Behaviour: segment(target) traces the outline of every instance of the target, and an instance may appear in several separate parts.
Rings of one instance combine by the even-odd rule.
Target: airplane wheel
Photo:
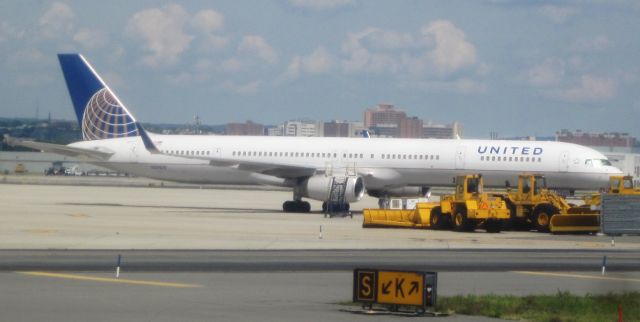
[[[292,212],[292,210],[293,206],[291,201],[285,201],[282,206],[283,210],[283,212]]]
[[[305,201],[306,202],[300,202],[299,212],[305,213],[309,213],[311,209],[310,203]]]
[[[322,212],[325,213],[327,212],[327,201],[324,201],[322,204]]]

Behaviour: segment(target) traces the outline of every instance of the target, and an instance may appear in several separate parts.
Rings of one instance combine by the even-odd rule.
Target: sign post
[[[437,284],[437,273],[433,272],[403,271],[364,269],[354,269],[353,301],[361,303],[370,307],[374,304],[390,305],[397,306],[411,306],[418,307],[424,310],[428,307],[432,307],[436,305]]]

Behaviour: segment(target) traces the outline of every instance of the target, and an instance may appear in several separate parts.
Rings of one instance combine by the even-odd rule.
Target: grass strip
[[[582,296],[574,295],[568,292],[559,292],[554,295],[534,295],[521,297],[506,295],[465,295],[449,297],[439,297],[436,309],[438,311],[468,315],[492,317],[513,320],[539,322],[583,322],[618,321],[618,307],[622,306],[625,322],[632,321],[640,321],[640,292],[632,292],[617,294],[603,294],[595,295],[589,294]]]
[[[544,322],[587,322],[618,321],[618,307],[622,306],[624,322],[640,322],[640,292],[630,292],[620,293],[575,295],[568,292],[559,292],[553,295],[534,295],[526,296],[496,295],[492,294],[486,295],[439,296],[437,300],[436,312],[452,314],[458,314],[476,316],[482,316],[519,321]],[[361,304],[348,301],[335,304],[347,306],[360,306]],[[384,309],[386,305],[373,305],[377,308]],[[404,311],[414,311],[408,308]]]

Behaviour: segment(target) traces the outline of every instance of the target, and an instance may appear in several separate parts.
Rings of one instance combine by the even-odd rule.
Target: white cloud
[[[547,86],[560,84],[565,74],[565,65],[564,61],[556,59],[546,59],[545,61],[532,67],[523,74],[521,78],[528,83],[534,86]]]
[[[302,66],[304,71],[308,73],[315,74],[320,74],[329,72],[333,65],[333,57],[329,53],[324,47],[320,46],[313,52],[308,56],[302,58]]]
[[[590,38],[584,38],[575,40],[571,46],[573,50],[581,52],[592,52],[603,51],[611,46],[611,42],[607,36],[603,35],[597,35]]]
[[[226,48],[229,41],[226,37],[213,34],[208,34],[201,37],[200,42],[200,49],[204,52],[211,52],[219,50]]]
[[[189,22],[190,18],[187,12],[180,5],[172,4],[159,8],[154,8],[141,11],[133,15],[128,21],[127,30],[130,36],[144,41],[146,49],[149,54],[142,58],[142,62],[146,65],[152,67],[158,67],[164,65],[171,65],[177,63],[180,57],[189,47],[191,42],[194,37],[188,34],[185,30],[185,26]]]
[[[0,42],[2,42],[8,40],[12,38],[15,39],[19,39],[23,37],[24,33],[24,31],[19,30],[7,22],[3,20],[0,24]]]
[[[221,65],[222,69],[223,70],[229,72],[237,72],[242,70],[246,67],[245,66],[239,59],[235,58],[231,58],[224,60]]]
[[[318,10],[332,9],[345,6],[349,6],[354,4],[354,0],[290,0],[290,2],[293,6],[307,9]]]
[[[281,82],[287,80],[298,78],[302,73],[313,74],[321,74],[328,73],[332,68],[334,64],[334,57],[327,51],[325,47],[321,46],[317,48],[310,54],[306,56],[301,56],[297,55],[293,57],[284,74],[276,81]]]
[[[30,86],[36,86],[40,85],[44,83],[49,83],[53,81],[53,77],[51,75],[40,73],[28,73],[22,72],[16,76],[16,85],[25,87]]]
[[[103,32],[99,30],[90,29],[86,28],[80,28],[74,35],[72,39],[87,49],[97,49],[103,47],[107,44],[108,40],[107,35]]]
[[[464,32],[455,26],[452,22],[445,20],[437,20],[422,28],[422,34],[428,37],[432,37],[435,42],[435,48],[427,54],[436,69],[441,73],[448,73],[456,71],[462,68],[474,65],[477,60],[475,46],[466,40]]]
[[[395,49],[412,47],[420,44],[415,39],[410,33],[400,33],[392,31],[383,30],[372,27],[367,27],[361,34],[363,35],[362,39],[363,45],[373,49]]]
[[[45,62],[45,56],[40,50],[32,48],[21,49],[14,52],[10,54],[6,62],[5,61],[6,66],[17,67],[21,65],[31,65],[39,63]]]
[[[241,42],[238,47],[238,51],[249,53],[257,56],[268,63],[273,64],[278,61],[278,55],[271,45],[269,45],[263,37],[255,35],[250,35],[248,36],[244,36]]]
[[[569,18],[578,13],[577,9],[570,7],[564,7],[552,5],[546,5],[541,7],[539,11],[543,15],[548,18],[557,23],[563,23]]]
[[[365,46],[366,40],[376,29],[370,27],[360,32],[347,34],[347,38],[342,45],[342,50],[350,57],[342,62],[343,69],[348,72],[394,72],[398,70],[400,64],[396,61],[395,57],[388,53],[377,53]]]
[[[252,81],[247,83],[241,84],[236,83],[231,81],[227,81],[223,83],[223,88],[225,91],[237,94],[253,94],[257,92],[260,88],[262,84],[262,81]]]
[[[451,81],[435,80],[412,82],[404,82],[400,84],[400,87],[405,88],[413,88],[426,91],[447,92],[462,94],[475,94],[487,92],[488,88],[486,84],[469,78],[463,78]]]
[[[200,10],[193,18],[193,24],[196,28],[205,33],[210,33],[221,29],[224,23],[224,19],[223,15],[214,10]]]
[[[489,72],[485,65],[478,66],[475,46],[471,42],[467,41],[465,33],[448,20],[438,20],[425,25],[416,36],[406,33],[401,33],[370,27],[356,33],[348,33],[346,38],[342,45],[342,51],[349,56],[342,63],[343,69],[348,72],[389,72],[393,73],[402,72],[437,77],[445,76],[476,65],[476,72],[481,73]]]
[[[70,33],[73,27],[73,19],[75,16],[74,11],[67,4],[60,2],[54,2],[40,18],[39,20],[39,24],[41,28],[41,34],[46,38],[52,38],[57,36],[62,33]]]
[[[561,99],[572,102],[587,102],[608,100],[616,96],[616,85],[613,79],[604,77],[600,77],[589,75],[583,75],[580,79],[579,83],[572,87],[559,91],[558,95]]]

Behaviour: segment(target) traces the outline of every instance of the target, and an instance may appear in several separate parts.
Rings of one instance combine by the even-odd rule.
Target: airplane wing
[[[255,161],[246,161],[207,156],[179,155],[166,154],[159,150],[155,145],[147,133],[137,121],[136,126],[146,149],[153,154],[162,154],[200,160],[207,160],[212,166],[223,166],[232,167],[245,171],[254,172],[286,179],[304,178],[312,176],[319,172],[315,167],[303,167],[295,165],[280,164]]]
[[[111,157],[112,153],[103,151],[73,147],[65,145],[46,143],[15,138],[5,135],[5,140],[8,145],[13,146],[22,146],[46,152],[49,152],[72,157],[76,157],[86,159],[103,161],[107,160]]]
[[[186,156],[197,159],[208,160],[211,165],[220,166],[227,166],[250,172],[254,172],[286,179],[292,179],[312,176],[318,172],[316,168],[295,166],[296,165],[277,164],[273,163],[249,161],[232,160],[220,158],[201,156]]]

